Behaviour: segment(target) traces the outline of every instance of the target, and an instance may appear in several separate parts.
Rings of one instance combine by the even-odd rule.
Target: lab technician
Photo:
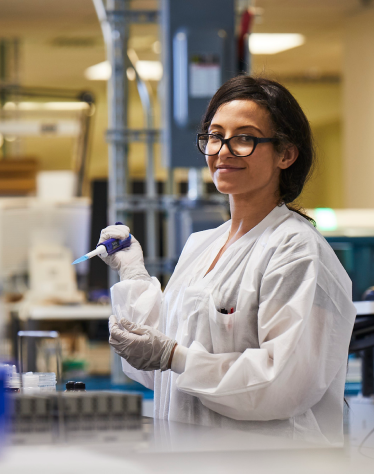
[[[343,400],[348,349],[356,311],[351,300],[351,282],[332,249],[306,216],[287,205],[298,197],[311,171],[314,160],[313,142],[309,123],[295,98],[279,83],[263,78],[240,76],[227,81],[213,97],[204,116],[197,144],[206,161],[213,180],[219,192],[229,195],[231,219],[217,228],[192,234],[186,244],[166,289],[162,293],[158,279],[150,277],[144,266],[142,249],[134,237],[129,248],[104,259],[113,268],[118,270],[121,281],[112,287],[113,314],[110,319],[110,344],[121,357],[124,374],[155,391],[154,417],[175,421],[244,430],[266,429],[293,438],[304,438],[336,444],[342,441]],[[110,226],[102,231],[100,241],[111,237],[125,239],[130,232],[127,226]]]

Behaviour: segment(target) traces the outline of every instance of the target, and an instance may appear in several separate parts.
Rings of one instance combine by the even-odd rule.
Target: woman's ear
[[[299,153],[298,148],[294,145],[290,145],[290,146],[286,148],[282,154],[280,155],[280,159],[278,163],[278,167],[281,169],[286,169],[292,165],[296,160],[298,157]]]

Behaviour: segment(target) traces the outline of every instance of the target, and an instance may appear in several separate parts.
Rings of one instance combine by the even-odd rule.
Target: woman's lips
[[[230,173],[239,171],[244,169],[244,168],[224,167],[216,168],[217,171],[222,174],[223,173]]]

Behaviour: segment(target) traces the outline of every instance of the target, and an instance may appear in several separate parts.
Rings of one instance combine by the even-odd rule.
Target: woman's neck
[[[277,205],[277,199],[261,199],[257,197],[257,199],[252,199],[246,195],[230,195],[231,226],[228,239],[215,258],[205,275],[207,275],[215,266],[226,250],[241,237],[248,232],[266,217]]]
[[[246,195],[230,195],[231,226],[229,240],[235,239],[236,240],[248,232],[264,219],[278,204],[277,198],[259,199],[253,198]]]

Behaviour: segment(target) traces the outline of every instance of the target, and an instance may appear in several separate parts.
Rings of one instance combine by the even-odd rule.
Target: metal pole
[[[124,200],[128,192],[126,170],[127,172],[128,147],[123,138],[123,133],[127,125],[128,84],[127,79],[127,50],[129,31],[127,19],[124,13],[129,5],[129,0],[107,0],[106,11],[102,0],[93,0],[96,11],[101,24],[107,51],[107,56],[111,66],[111,76],[108,82],[108,128],[107,135],[109,160],[108,187],[109,223],[117,222],[117,215],[116,204],[117,200]]]
[[[107,52],[107,57],[111,67],[111,76],[108,82],[108,128],[107,132],[108,152],[108,219],[111,224],[124,218],[118,215],[117,206],[117,201],[123,201],[128,193],[127,173],[128,165],[128,145],[124,139],[124,131],[127,127],[128,82],[126,73],[128,64],[127,57],[128,38],[129,34],[128,22],[125,13],[130,3],[129,0],[107,0],[106,9],[102,0],[93,0],[94,5],[101,25]],[[112,271],[109,273],[110,287],[118,281],[118,275]]]
[[[77,196],[83,196],[84,194],[86,183],[86,174],[88,166],[88,152],[90,136],[91,121],[95,111],[94,98],[92,94],[88,92],[84,92],[81,97],[81,100],[87,104],[88,110],[84,109],[81,111],[80,120],[80,133],[78,140],[75,164],[75,171],[77,175]]]
[[[102,0],[93,0],[94,6],[101,25],[107,52],[107,58],[111,67],[111,76],[107,84],[108,96],[108,129],[107,133],[108,151],[108,222],[112,224],[124,218],[118,215],[117,202],[123,201],[128,193],[127,173],[128,165],[128,145],[124,138],[124,132],[127,127],[128,88],[127,71],[128,60],[127,56],[129,29],[125,11],[130,5],[129,0],[106,0],[106,10]],[[120,357],[115,354],[111,366],[112,380],[119,376],[123,383],[128,380],[122,371]],[[111,287],[118,281],[118,275],[113,271],[109,271],[109,282]]]
[[[147,253],[147,263],[149,263],[148,268],[151,273],[155,273],[153,267],[157,259],[158,241],[156,215],[156,210],[151,206],[149,206],[146,212],[146,229],[147,235],[146,239]],[[133,62],[131,57],[129,57],[129,64],[134,68],[138,92],[140,97],[143,109],[144,115],[145,128],[149,130],[153,129],[153,111],[151,97],[147,84],[140,77]],[[148,135],[146,143],[146,164],[146,195],[149,200],[154,200],[157,196],[154,166],[154,145],[151,136]],[[136,59],[136,53],[133,51],[134,59]]]
[[[111,76],[108,82],[109,134],[109,217],[112,223],[116,222],[117,218],[116,203],[117,199],[123,200],[128,192],[127,179],[126,173],[128,168],[127,162],[128,158],[128,145],[122,140],[121,134],[127,126],[127,115],[128,87],[126,69],[127,71],[127,60],[128,30],[125,16],[117,13],[124,10],[129,2],[128,0],[108,0],[107,5],[107,15],[111,30],[111,41],[108,45],[108,58],[110,62],[112,70]],[[114,136],[118,133],[118,139]]]
[[[199,168],[190,168],[188,172],[188,198],[193,200],[202,199],[204,198],[204,189],[203,174],[202,176],[203,170]]]

